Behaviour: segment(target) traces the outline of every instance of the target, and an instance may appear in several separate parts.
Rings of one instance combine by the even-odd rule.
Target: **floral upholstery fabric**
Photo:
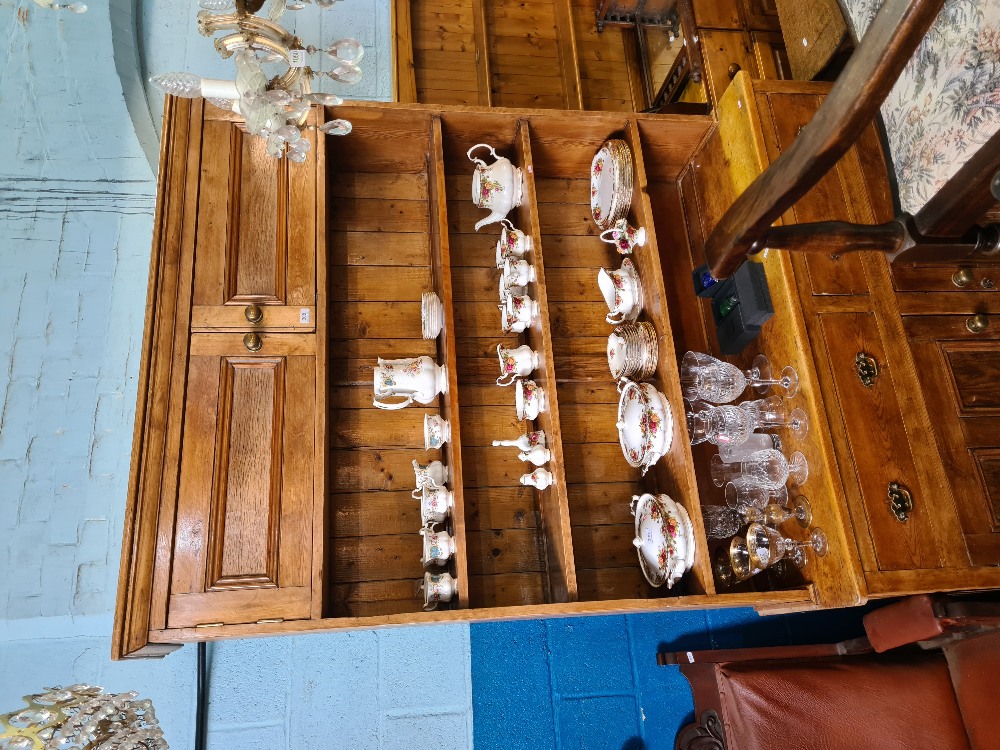
[[[1000,127],[1000,0],[946,0],[940,13],[881,108],[898,186],[901,210],[914,214],[953,176]],[[864,34],[882,4],[882,0],[841,0],[857,40]]]

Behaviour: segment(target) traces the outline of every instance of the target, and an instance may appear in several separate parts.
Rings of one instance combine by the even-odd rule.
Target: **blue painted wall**
[[[657,667],[656,652],[831,642],[860,636],[863,608],[760,618],[751,608],[700,611],[671,611],[636,615],[556,619],[542,621],[474,624],[471,629],[473,696],[476,750],[672,750],[678,729],[693,719],[693,702],[689,685],[677,666]]]
[[[22,695],[61,683],[94,682],[116,691],[135,689],[152,698],[172,748],[191,748],[194,717],[194,647],[186,647],[162,661],[110,663],[111,614],[115,596],[151,238],[155,181],[130,124],[114,65],[108,7],[96,1],[84,17],[42,10],[27,0],[0,0],[3,53],[0,62],[0,353],[0,601],[0,713],[17,708]],[[213,649],[210,748],[458,748],[471,746],[471,689],[468,627],[453,626],[223,643]],[[211,44],[197,35],[188,2],[142,2],[146,25],[144,44],[183,70],[188,48],[211,54]],[[356,23],[367,20],[373,44],[387,44],[388,3],[383,0],[347,0]],[[363,62],[369,74],[384,64],[374,49]],[[373,91],[385,75],[370,74]]]

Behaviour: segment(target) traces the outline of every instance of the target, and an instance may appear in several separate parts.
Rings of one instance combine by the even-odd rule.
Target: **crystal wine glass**
[[[777,530],[761,523],[752,523],[748,528],[745,542],[747,546],[749,562],[752,567],[763,569],[786,557],[799,567],[805,565],[805,549],[811,548],[817,556],[824,556],[828,550],[827,538],[822,529],[814,529],[806,542],[799,542],[785,537]]]
[[[786,396],[793,397],[798,391],[799,381],[797,373],[791,366],[784,367],[778,379],[772,379],[772,371],[769,359],[764,354],[756,356],[749,371],[745,374],[754,390],[758,393],[763,394],[773,386],[780,386],[786,389]]]
[[[730,559],[729,549],[725,547],[720,547],[715,550],[712,560],[712,570],[720,589],[730,589],[742,580],[737,577]]]
[[[762,571],[764,567],[759,567],[752,558],[749,544],[747,539],[740,536],[735,536],[730,543],[728,557],[734,575],[738,582],[746,580]]]
[[[693,400],[699,399],[713,403],[719,404],[732,402],[742,394],[747,384],[746,376],[736,367],[706,354],[688,351],[682,358],[680,369],[681,384],[684,397]]]
[[[727,506],[735,509],[747,506],[751,506],[762,509],[767,505],[771,496],[769,490],[758,484],[741,477],[727,483],[724,490]]]
[[[786,413],[785,400],[779,396],[771,396],[766,398],[742,403],[738,408],[747,411],[750,415],[754,423],[754,429],[765,429],[773,427],[787,427],[802,437],[808,432],[808,418],[804,410],[800,408],[793,409],[790,414]]]
[[[754,428],[754,418],[751,414],[736,406],[715,406],[687,413],[687,422],[692,446],[707,441],[717,445],[724,444],[738,445],[746,442]]]
[[[764,523],[776,528],[780,524],[790,520],[795,519],[802,528],[808,528],[812,521],[812,514],[811,505],[805,496],[797,495],[788,508],[774,501],[765,506],[763,513]]]
[[[778,489],[789,481],[797,485],[803,484],[808,476],[808,466],[804,455],[797,450],[788,461],[780,451],[770,449],[754,453],[738,463],[726,464],[718,454],[713,456],[711,462],[711,475],[715,486],[722,487],[728,482],[744,477],[763,487],[770,489]]]

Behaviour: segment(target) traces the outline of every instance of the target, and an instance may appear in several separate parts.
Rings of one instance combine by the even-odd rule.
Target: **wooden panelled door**
[[[238,334],[196,334],[192,339],[181,459],[174,556],[167,624],[171,628],[221,623],[242,623],[281,619],[301,619],[310,617],[315,406],[315,354],[307,351],[310,338],[285,334],[265,337],[261,351],[250,356]]]
[[[249,136],[240,123],[208,119],[204,122],[192,316],[193,331],[232,330],[247,327],[258,312],[261,316],[254,326],[262,330],[310,331],[315,329],[316,268],[315,211],[315,169],[309,164],[293,164],[287,159],[277,160],[267,154],[264,139]],[[302,137],[316,140],[315,130],[306,130]],[[253,313],[246,311],[249,305],[257,306]]]
[[[923,315],[905,316],[904,320],[936,435],[954,492],[970,560],[973,565],[1000,565],[1000,388],[1000,352],[996,351],[999,331],[991,327],[976,331],[975,310],[970,307],[966,315]]]

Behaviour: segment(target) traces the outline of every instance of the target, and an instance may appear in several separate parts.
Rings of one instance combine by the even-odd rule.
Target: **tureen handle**
[[[640,495],[636,495],[631,497],[630,506],[631,515],[636,516],[637,504],[640,499]]]
[[[644,544],[643,540],[639,537],[635,537],[632,542],[635,547],[637,548],[641,548]]]
[[[499,158],[491,145],[482,143],[475,145],[468,150],[467,155],[468,158],[475,163],[485,168],[488,166],[485,162],[477,157],[472,156],[473,152],[480,148],[488,148],[495,160]]]

